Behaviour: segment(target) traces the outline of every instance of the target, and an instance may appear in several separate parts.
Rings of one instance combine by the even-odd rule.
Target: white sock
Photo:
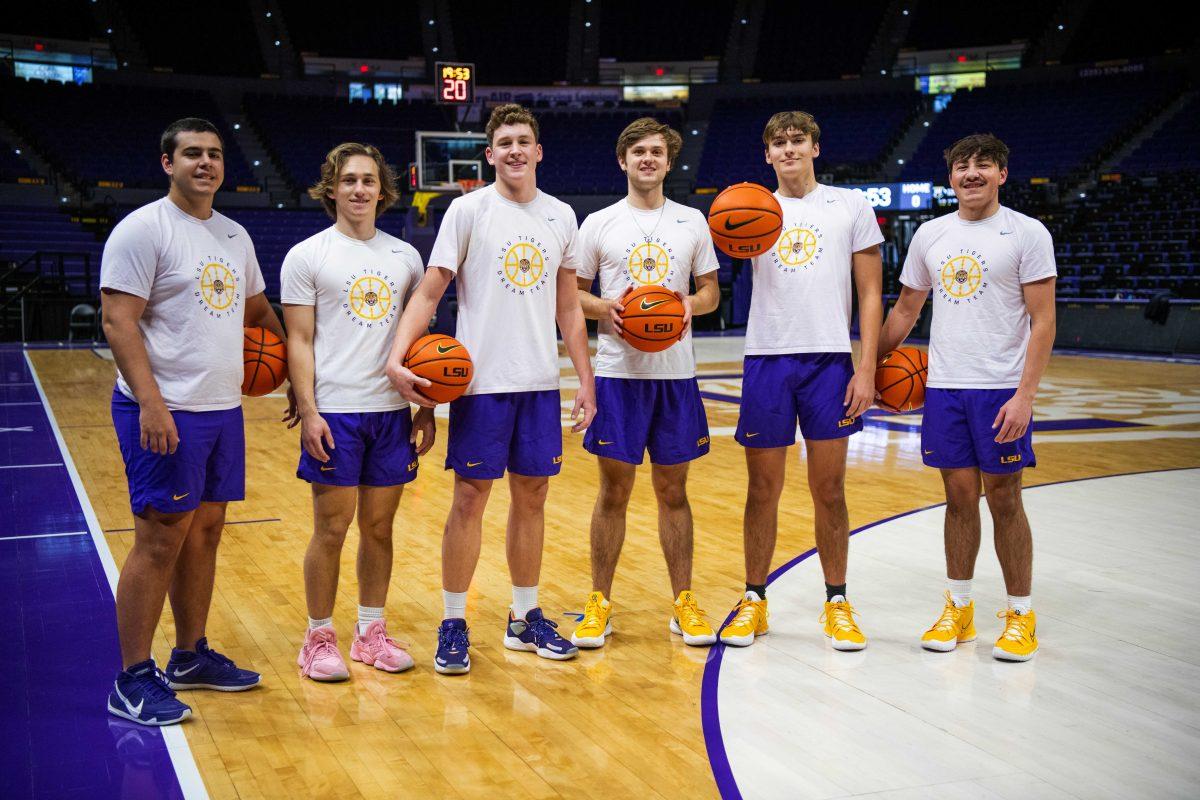
[[[360,605],[358,607],[358,633],[360,636],[373,621],[384,619],[384,607],[367,607]]]
[[[538,585],[528,587],[524,587],[512,586],[512,595],[513,601],[511,607],[514,619],[524,619],[531,609],[538,607]]]
[[[308,620],[308,627],[310,631],[321,627],[332,627],[333,622],[332,618],[318,619],[314,619],[310,617]]]
[[[465,619],[465,612],[467,601],[467,592],[450,592],[443,589],[443,598],[444,610],[443,619]]]
[[[948,586],[951,596],[953,604],[957,607],[963,607],[969,605],[972,599],[972,579],[962,580],[948,579]]]
[[[1016,611],[1020,614],[1026,614],[1032,609],[1031,600],[1031,596],[1018,596],[1008,595],[1008,607]]]

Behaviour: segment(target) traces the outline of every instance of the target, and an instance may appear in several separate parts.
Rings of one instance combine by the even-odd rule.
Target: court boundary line
[[[61,461],[57,463],[27,464],[19,465],[0,465],[0,470],[13,469],[26,469],[35,468],[58,467],[65,466]]]
[[[61,454],[85,518],[90,536],[104,570],[114,601],[119,573],[104,534],[64,438],[30,355],[26,349],[23,355]],[[184,732],[179,725],[159,726],[183,797],[187,800],[205,800],[209,797]]]
[[[13,536],[7,537],[0,537],[0,542],[47,538],[53,538],[73,536],[81,536],[90,535],[90,531],[77,531],[73,532],[69,532]]]
[[[721,730],[718,701],[719,677],[725,645],[720,642],[718,630],[718,641],[711,649],[704,668],[700,697],[702,731],[711,769],[719,794],[723,800],[743,800],[729,761]],[[1199,466],[1142,470],[1061,480],[1021,487],[1026,490],[1093,480],[1179,471],[1200,470]],[[880,519],[850,531],[851,537],[865,531],[899,519],[947,505],[944,501],[902,512]],[[765,585],[769,586],[778,578],[818,552],[814,547],[788,560],[769,574]],[[730,611],[722,624],[722,628],[733,618],[734,612]]]

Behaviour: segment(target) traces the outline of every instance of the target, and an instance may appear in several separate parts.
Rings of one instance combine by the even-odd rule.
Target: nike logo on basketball
[[[444,354],[453,350],[461,346],[456,344],[457,345],[451,345],[445,346],[441,345],[437,345],[437,350],[439,354]]]
[[[473,462],[469,461],[465,464],[468,468],[472,468],[477,466],[483,463],[483,461],[477,461]]]
[[[762,218],[763,215],[759,215],[736,223],[733,223],[728,217],[724,222],[724,229],[730,231],[738,229],[754,222]]]
[[[182,494],[172,496],[174,501],[178,501],[183,499],[190,495],[190,491]]]
[[[175,670],[174,676],[177,677],[183,676],[197,669],[201,665],[195,664],[185,669],[179,669]]]
[[[598,440],[598,444],[601,446],[605,446],[614,443],[612,442],[616,440],[605,441],[603,440]]]
[[[640,304],[641,310],[650,310],[658,306],[668,302],[668,300],[662,300],[650,302],[648,303],[646,299],[643,299]]]
[[[325,472],[329,471],[333,471],[337,468],[335,467],[326,467],[322,466],[321,468],[320,466],[320,471]]]

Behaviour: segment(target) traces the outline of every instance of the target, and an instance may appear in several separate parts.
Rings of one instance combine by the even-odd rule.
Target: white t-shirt
[[[404,307],[424,275],[418,251],[404,241],[379,230],[370,241],[351,238],[331,227],[293,246],[283,261],[281,272],[281,301],[287,304],[313,306],[315,315],[314,350],[314,388],[317,411],[338,413],[389,411],[409,406],[392,386],[384,371],[396,326]]]
[[[852,254],[884,241],[873,210],[864,196],[854,191],[820,184],[801,199],[775,195],[783,210],[783,230],[771,250],[753,258],[753,289],[746,336],[746,355],[759,355],[818,352],[851,352],[849,332],[852,302]]]
[[[165,197],[131,212],[112,231],[103,249],[100,285],[148,300],[139,323],[153,374],[167,407],[172,410],[205,411],[233,409],[241,405],[243,326],[246,299],[266,290],[250,236],[241,225],[215,211],[207,221],[192,217]],[[118,373],[117,389],[130,399],[136,399],[124,377]]]
[[[690,277],[703,275],[718,269],[718,262],[705,216],[697,210],[667,199],[663,208],[648,211],[635,209],[623,199],[615,204],[589,215],[580,228],[578,277],[592,279],[599,273],[601,297],[616,300],[626,289],[656,284],[688,295]],[[660,352],[642,352],[631,346],[615,333],[609,318],[599,320],[599,343],[596,364],[597,376],[620,378],[686,379],[695,377],[695,361],[690,328],[681,341]]]
[[[1041,222],[1003,206],[988,219],[970,222],[953,212],[920,225],[911,240],[900,279],[906,287],[926,291],[933,289],[933,311],[930,341],[928,386],[936,388],[1015,388],[1020,384],[1030,332],[1030,322],[1021,285],[1057,275],[1051,235]]]
[[[474,377],[466,394],[537,391],[558,389],[559,376],[556,322],[557,270],[576,268],[575,247],[578,227],[572,207],[538,190],[535,200],[522,204],[507,200],[492,185],[453,200],[444,217],[428,262],[430,267],[443,267],[456,273],[458,311],[456,337],[467,349],[474,363]]]

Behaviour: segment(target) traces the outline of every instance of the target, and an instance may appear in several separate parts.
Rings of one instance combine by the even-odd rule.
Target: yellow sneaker
[[[612,608],[611,604],[600,591],[593,591],[589,596],[583,612],[583,619],[573,632],[570,641],[579,648],[598,648],[603,647],[606,641],[606,637],[612,634],[612,629],[610,618]]]
[[[1022,662],[1030,660],[1038,649],[1036,634],[1036,615],[1032,609],[1022,614],[1011,608],[997,613],[997,617],[1005,620],[1005,629],[994,646],[993,655],[998,660]]]
[[[734,618],[722,628],[720,635],[723,644],[742,647],[752,644],[756,636],[766,635],[768,631],[768,611],[766,599],[758,600],[756,594],[748,592],[736,608]]]
[[[849,602],[843,598],[840,602],[825,602],[824,611],[819,620],[824,623],[824,634],[831,639],[833,648],[842,651],[857,651],[866,648],[866,639],[857,625],[853,617],[855,611]]]
[[[956,607],[948,590],[945,594],[945,606],[941,616],[935,624],[922,635],[921,646],[925,649],[938,652],[948,652],[954,650],[958,644],[974,641],[976,637],[976,630],[973,623],[975,609],[973,601],[962,607]]]
[[[696,598],[690,590],[683,590],[674,603],[674,612],[670,622],[670,629],[673,634],[681,635],[685,644],[695,646],[705,646],[714,644],[716,640],[716,635],[706,619],[703,610],[699,608]]]

